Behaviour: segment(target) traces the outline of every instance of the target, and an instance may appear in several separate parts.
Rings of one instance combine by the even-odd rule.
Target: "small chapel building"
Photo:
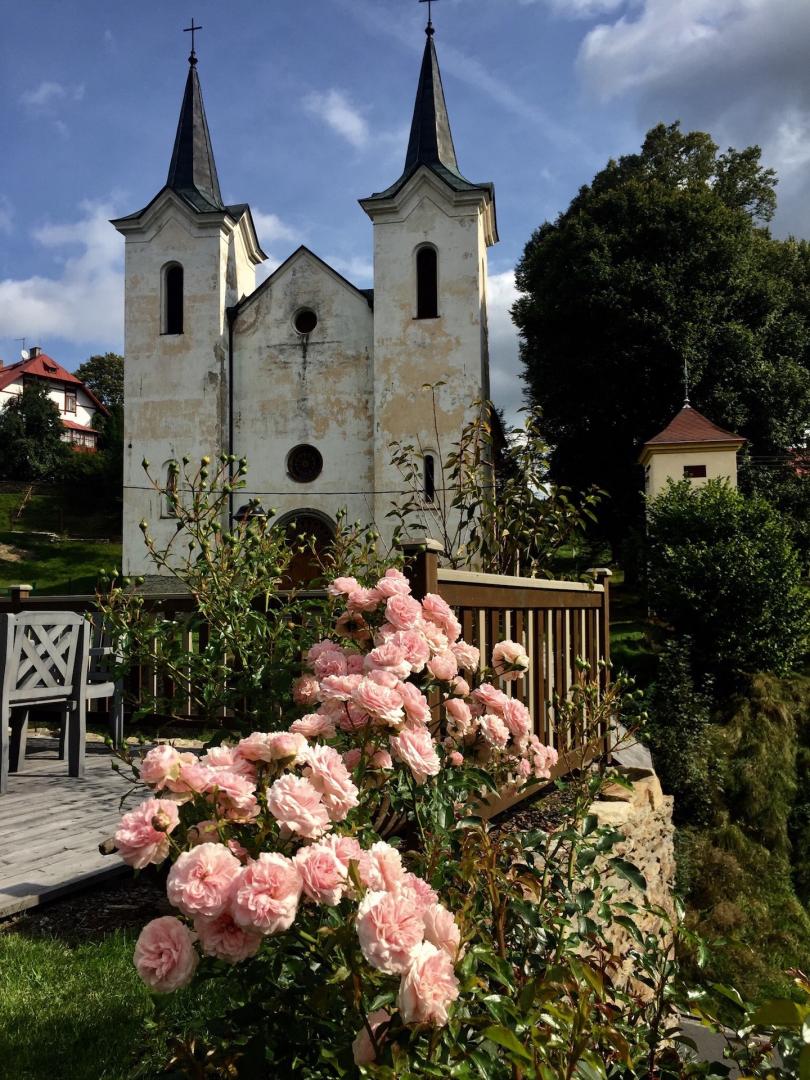
[[[392,463],[391,442],[413,444],[424,452],[423,500],[431,504],[443,480],[438,442],[445,454],[472,415],[473,402],[489,396],[487,317],[487,249],[498,240],[493,184],[468,182],[458,167],[431,25],[429,21],[403,172],[388,188],[358,201],[373,224],[374,289],[358,288],[306,247],[299,247],[257,288],[254,270],[265,258],[248,204],[223,203],[193,46],[167,182],[144,209],[111,222],[125,238],[125,449],[123,519],[123,569],[126,574],[150,573],[139,524],[145,518],[159,545],[176,532],[169,510],[149,486],[140,463],[146,458],[165,483],[173,462],[230,453],[248,458],[248,488],[234,495],[231,518],[253,497],[279,521],[327,536],[343,507],[349,519],[377,525],[385,542],[393,529],[386,516],[404,481]],[[427,384],[437,384],[435,423]]]
[[[737,454],[746,441],[743,437],[722,429],[693,408],[687,401],[669,424],[644,444],[638,461],[644,468],[645,495],[652,500],[664,490],[669,480],[677,482],[687,480],[694,486],[700,486],[712,479],[725,479],[733,489],[737,487]]]

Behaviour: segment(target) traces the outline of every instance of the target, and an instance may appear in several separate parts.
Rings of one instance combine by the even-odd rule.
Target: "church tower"
[[[155,572],[147,561],[138,522],[146,519],[160,546],[176,532],[171,512],[150,488],[140,462],[146,457],[152,473],[166,483],[169,464],[187,454],[194,460],[206,455],[214,456],[229,449],[227,308],[255,289],[255,266],[266,258],[259,245],[248,205],[226,205],[222,199],[197,69],[197,57],[192,46],[184,95],[166,184],[143,210],[111,222],[125,238],[125,393],[123,571],[128,574]]]
[[[434,27],[429,22],[403,174],[390,187],[359,202],[374,224],[374,477],[376,521],[381,524],[390,506],[390,492],[402,486],[401,476],[391,463],[390,443],[394,440],[421,446],[426,455],[425,494],[442,484],[441,463],[473,414],[471,406],[476,399],[490,397],[487,328],[487,248],[498,241],[493,184],[470,182],[460,173],[451,131],[434,40]],[[438,441],[428,394],[422,386],[442,382],[436,392]]]

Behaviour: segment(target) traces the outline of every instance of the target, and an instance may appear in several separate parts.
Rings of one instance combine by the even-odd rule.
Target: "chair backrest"
[[[1,615],[0,623],[0,698],[9,705],[63,700],[76,695],[86,672],[89,643],[89,625],[82,614],[73,612],[43,611]]]

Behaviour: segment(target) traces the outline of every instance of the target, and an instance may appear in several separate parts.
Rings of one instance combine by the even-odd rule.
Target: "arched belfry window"
[[[435,458],[433,454],[425,452],[423,462],[424,460],[424,497],[426,501],[431,503],[435,501]]]
[[[162,333],[169,335],[183,334],[183,266],[177,263],[172,263],[164,267],[162,289]]]
[[[417,249],[416,258],[417,302],[417,318],[438,318],[438,257],[436,249],[428,244]]]

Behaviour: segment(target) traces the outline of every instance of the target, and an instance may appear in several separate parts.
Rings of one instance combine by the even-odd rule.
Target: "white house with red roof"
[[[64,430],[63,439],[78,449],[96,451],[99,434],[94,428],[94,421],[98,414],[107,415],[109,411],[80,380],[36,346],[27,351],[27,356],[13,364],[6,366],[0,360],[0,410],[14,398],[22,394],[24,386],[31,382],[37,382],[46,387],[50,399],[58,406]]]
[[[645,470],[645,494],[652,499],[662,492],[669,480],[680,481],[687,479],[695,486],[699,486],[711,479],[725,479],[733,488],[737,486],[737,454],[746,441],[743,437],[722,429],[690,406],[688,401],[667,426],[643,445],[639,461]]]

